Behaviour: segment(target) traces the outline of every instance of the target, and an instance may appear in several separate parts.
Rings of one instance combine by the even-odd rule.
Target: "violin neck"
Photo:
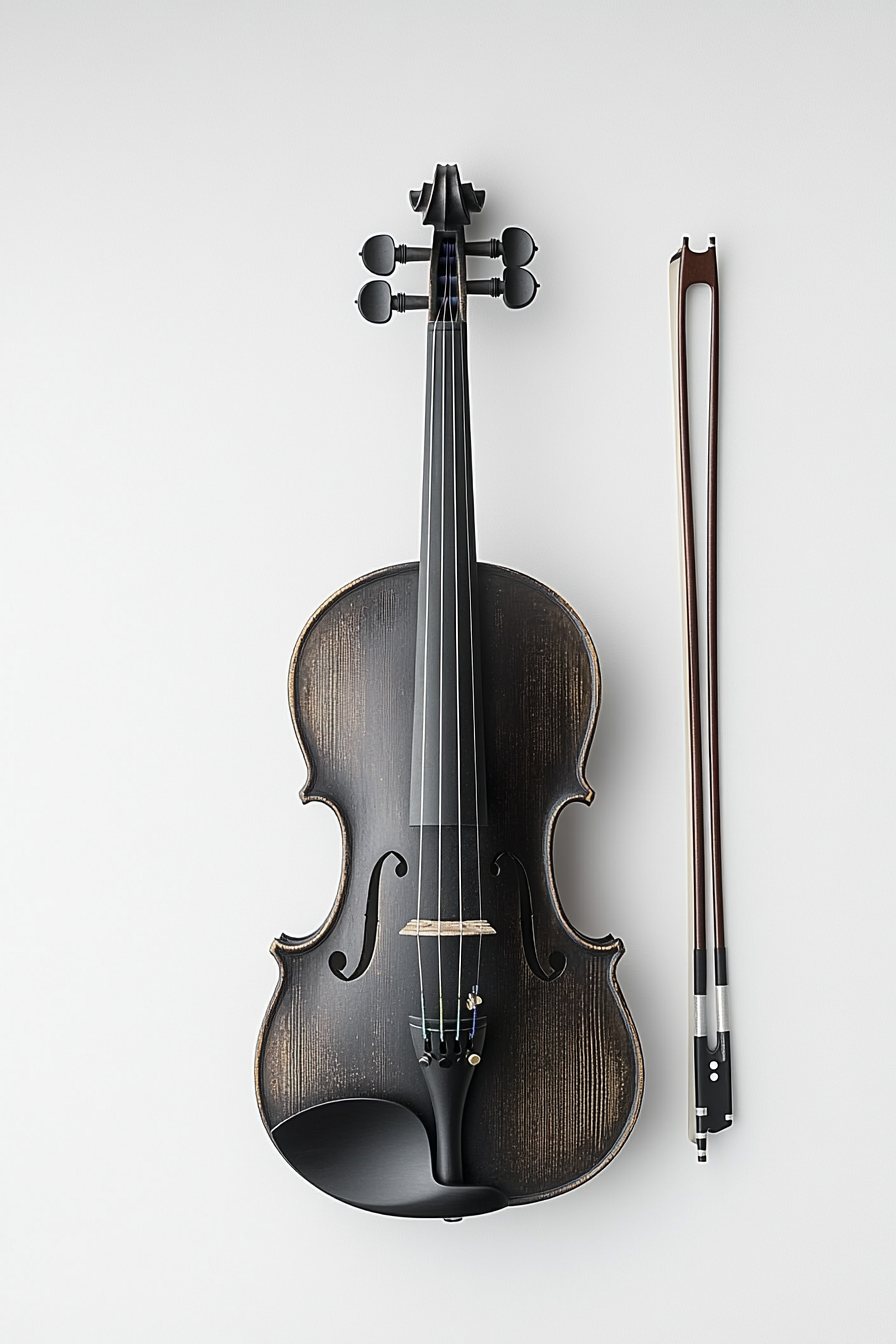
[[[414,719],[410,815],[412,825],[480,825],[485,823],[485,782],[481,710],[478,614],[478,578],[475,539],[468,380],[466,322],[455,320],[429,322],[427,349],[426,419],[416,651]]]

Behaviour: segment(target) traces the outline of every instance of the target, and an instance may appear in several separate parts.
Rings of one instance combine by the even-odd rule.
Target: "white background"
[[[891,1338],[891,1043],[893,724],[894,246],[893,3],[342,3],[7,0],[2,6],[3,627],[5,1212],[5,1337],[15,1344],[239,1344],[259,1340],[589,1340],[881,1341]],[[426,320],[412,313],[378,330],[357,317],[361,241],[375,231],[426,244],[406,199],[439,161],[455,162],[489,197],[473,237],[517,223],[536,235],[539,298],[525,313],[480,298],[471,312],[472,397],[480,556],[539,576],[579,609],[601,653],[605,698],[589,772],[598,800],[560,822],[557,867],[568,910],[586,931],[625,939],[620,978],[643,1040],[647,1083],[641,1118],[623,1153],[596,1181],[562,1199],[453,1226],[376,1218],[329,1201],[290,1172],[266,1137],[255,1110],[251,1067],[257,1028],[275,983],[272,936],[310,932],[333,901],[340,865],[338,824],[328,809],[297,803],[305,772],[286,711],[285,672],[295,636],[316,605],[356,574],[416,556]],[[687,1136],[687,970],[685,761],[667,271],[682,234],[718,236],[723,304],[721,642],[725,835],[737,1121],[698,1170]],[[421,290],[423,268],[408,268],[397,287]]]

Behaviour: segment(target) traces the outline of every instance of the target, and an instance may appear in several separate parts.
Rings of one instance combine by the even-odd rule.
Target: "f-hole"
[[[552,951],[548,957],[548,963],[551,968],[550,972],[545,970],[539,958],[536,947],[533,909],[531,891],[526,871],[522,862],[513,854],[507,852],[498,855],[492,865],[492,872],[496,875],[500,873],[502,860],[507,859],[512,860],[517,876],[520,905],[520,924],[524,952],[531,971],[542,981],[549,982],[559,977],[566,968],[567,958],[559,951]]]
[[[359,978],[368,968],[373,957],[377,936],[379,916],[380,883],[383,866],[390,857],[397,859],[395,874],[400,878],[404,877],[408,870],[407,861],[395,851],[389,851],[375,863],[370,876],[364,926],[363,944],[359,961],[354,971],[349,975],[343,974],[348,960],[342,951],[334,951],[329,958],[328,964],[333,974],[342,981],[348,982]]]

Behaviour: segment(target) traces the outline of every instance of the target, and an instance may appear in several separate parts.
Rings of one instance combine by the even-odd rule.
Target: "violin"
[[[428,311],[420,560],[365,574],[336,593],[309,620],[296,644],[288,679],[293,722],[308,772],[301,800],[324,802],[337,813],[344,841],[341,883],[331,911],[317,932],[303,938],[282,935],[271,945],[281,976],[259,1034],[256,1072],[257,1097],[264,1125],[285,1160],[314,1186],[350,1205],[386,1215],[454,1220],[563,1194],[592,1177],[614,1159],[635,1125],[644,1085],[638,1035],[616,979],[622,941],[584,937],[561,909],[551,865],[556,820],[566,804],[593,800],[583,772],[598,713],[600,680],[596,652],[582,621],[558,595],[532,577],[476,559],[467,350],[468,299],[477,293],[500,297],[511,310],[531,304],[538,286],[527,266],[537,248],[527,231],[508,227],[499,239],[468,241],[466,231],[486,196],[443,164],[409,202],[432,233],[431,247],[398,246],[387,234],[368,239],[360,256],[377,278],[363,286],[357,302],[365,319],[383,325],[395,312]],[[428,295],[393,294],[386,278],[398,263],[428,262]],[[502,259],[502,278],[467,280],[468,256]]]

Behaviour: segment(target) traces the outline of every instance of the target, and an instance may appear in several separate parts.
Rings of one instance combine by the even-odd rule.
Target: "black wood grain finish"
[[[468,1096],[462,1127],[465,1180],[500,1189],[516,1204],[560,1194],[594,1175],[617,1153],[635,1122],[643,1086],[638,1037],[615,978],[622,942],[589,940],[570,927],[554,891],[550,856],[555,819],[566,802],[592,798],[582,772],[597,713],[600,674],[591,641],[575,614],[543,585],[507,569],[478,565],[488,825],[479,831],[483,912],[496,934],[482,939],[479,979],[489,1035]],[[289,681],[295,725],[309,768],[303,799],[327,802],[339,814],[344,836],[344,869],[337,899],[323,927],[305,940],[283,936],[272,945],[281,978],[260,1034],[257,1061],[258,1102],[268,1129],[311,1105],[347,1097],[381,1098],[405,1104],[432,1130],[431,1105],[409,1032],[408,1017],[420,1011],[417,940],[398,932],[417,915],[420,832],[410,816],[418,566],[409,563],[360,579],[336,595],[311,619],[296,647]],[[475,827],[464,827],[458,859],[457,827],[442,829],[443,865],[449,877],[475,864]],[[426,828],[420,915],[435,917],[432,848],[437,828]],[[432,984],[436,939],[421,939],[427,983]],[[458,939],[445,949],[456,978]],[[476,940],[465,937],[462,956],[471,958]],[[463,918],[477,918],[479,909],[465,906]]]

